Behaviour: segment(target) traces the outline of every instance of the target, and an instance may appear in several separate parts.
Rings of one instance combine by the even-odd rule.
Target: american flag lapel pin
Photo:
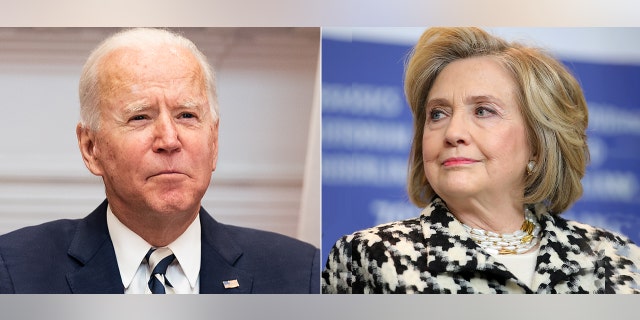
[[[238,283],[237,279],[231,279],[233,280],[229,280],[223,281],[224,288],[227,289],[235,288],[239,287],[239,283]]]

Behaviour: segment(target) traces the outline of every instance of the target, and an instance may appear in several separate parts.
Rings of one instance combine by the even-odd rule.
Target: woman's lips
[[[458,158],[449,158],[444,161],[443,164],[446,167],[464,165],[471,164],[479,161],[476,160],[467,158],[456,157]]]

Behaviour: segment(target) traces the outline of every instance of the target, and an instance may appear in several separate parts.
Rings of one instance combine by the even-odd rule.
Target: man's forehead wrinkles
[[[100,63],[100,74],[105,77],[113,77],[114,82],[120,79],[136,78],[139,80],[151,80],[159,78],[180,79],[192,78],[198,81],[205,81],[204,72],[200,64],[196,58],[191,52],[184,48],[173,46],[165,46],[154,47],[148,50],[142,50],[138,48],[126,47],[114,49],[103,58]]]
[[[192,101],[200,103],[199,101],[207,99],[207,95],[206,84],[198,79],[192,77],[188,78],[166,79],[168,80],[158,79],[147,81],[141,81],[140,79],[123,77],[118,74],[113,77],[107,77],[100,82],[100,89],[103,94],[103,98],[119,100],[124,99],[139,99],[147,97],[151,98],[155,97],[159,94],[169,100],[174,100],[178,102],[185,101]]]

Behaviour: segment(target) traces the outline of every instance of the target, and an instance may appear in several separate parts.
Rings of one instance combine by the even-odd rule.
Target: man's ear
[[[76,133],[81,154],[85,165],[91,173],[97,176],[102,176],[103,174],[102,165],[101,167],[100,163],[97,158],[95,141],[96,135],[94,130],[84,127],[79,122],[76,128]]]

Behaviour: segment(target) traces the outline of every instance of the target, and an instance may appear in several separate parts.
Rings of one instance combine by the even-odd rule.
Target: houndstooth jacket
[[[462,225],[449,211],[441,199],[436,198],[423,211],[420,217],[381,225],[345,236],[338,240],[330,252],[322,278],[322,293],[640,293],[640,248],[627,238],[598,228],[568,220],[548,213],[545,206],[541,204],[529,207],[536,214],[543,230],[532,286],[528,286],[516,278],[505,266],[498,262],[470,239]]]

